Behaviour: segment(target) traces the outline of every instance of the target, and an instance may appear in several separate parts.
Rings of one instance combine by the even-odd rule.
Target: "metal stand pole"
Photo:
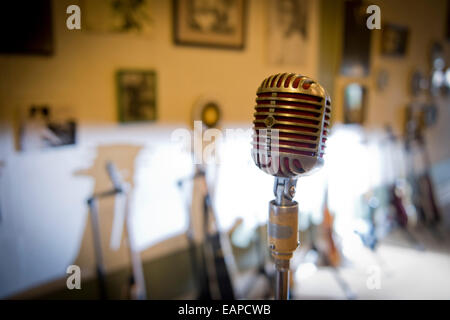
[[[97,274],[99,285],[99,291],[100,299],[108,299],[106,280],[106,275],[101,242],[100,226],[98,208],[98,199],[121,195],[125,197],[125,212],[124,217],[125,221],[125,236],[128,242],[128,249],[131,266],[132,275],[130,281],[130,287],[129,294],[130,298],[140,300],[146,299],[146,293],[145,282],[141,259],[139,253],[135,251],[132,241],[132,231],[130,219],[129,204],[131,188],[127,183],[123,182],[118,171],[112,162],[108,162],[106,168],[114,187],[112,190],[93,194],[87,201],[89,207],[93,234],[94,249],[96,261]]]
[[[274,193],[277,199],[270,201],[269,206],[268,241],[270,250],[272,255],[275,260],[275,264],[277,272],[276,276],[275,295],[275,299],[280,300],[287,300],[289,297],[289,270],[290,260],[299,243],[298,238],[298,204],[293,200],[297,180],[294,178],[282,178],[276,177],[274,187]]]
[[[288,300],[289,298],[289,260],[280,260],[276,262],[284,262],[286,266],[281,266],[277,265],[276,268],[277,269],[276,274],[275,300]]]
[[[93,197],[87,200],[90,211],[90,214],[92,227],[94,247],[94,251],[96,260],[96,268],[99,291],[99,296],[102,301],[108,299],[107,291],[106,286],[105,273],[106,275],[103,259],[99,221],[98,211],[96,198]]]

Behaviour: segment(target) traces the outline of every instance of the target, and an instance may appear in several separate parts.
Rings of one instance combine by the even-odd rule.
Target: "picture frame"
[[[311,14],[312,8],[311,3],[306,0],[268,0],[268,29],[267,54],[269,63],[273,65],[280,65],[301,66],[305,64],[305,58],[311,54],[312,45],[311,44]]]
[[[381,54],[385,56],[398,57],[404,57],[407,53],[409,38],[409,29],[408,27],[392,24],[387,24],[382,27],[381,46]]]
[[[17,125],[15,139],[15,146],[17,151],[26,152],[35,152],[75,145],[77,143],[78,123],[76,112],[73,107],[69,107],[65,104],[58,104],[39,103],[23,106],[18,108],[16,116],[17,120]]]
[[[352,82],[344,87],[344,104],[343,102],[344,110],[344,124],[358,124],[362,125],[365,121],[367,108],[367,87],[356,82]]]
[[[153,10],[149,0],[140,0],[138,1],[130,0],[100,1],[84,0],[81,3],[81,9],[84,15],[82,20],[83,28],[81,29],[88,32],[97,33],[135,34],[145,36],[153,36],[154,30],[154,25]]]
[[[445,29],[446,37],[447,42],[450,42],[450,0],[447,0],[446,4],[447,6],[446,22],[445,26],[446,30]]]
[[[120,123],[135,122],[157,121],[157,71],[151,70],[119,69],[116,73],[117,105],[118,103],[118,119]]]
[[[230,49],[241,50],[245,47],[247,0],[213,0],[209,1],[193,0],[173,0],[173,37],[175,45],[207,47],[212,48]]]
[[[353,0],[349,1],[344,1],[344,12],[342,54],[340,69],[340,74],[349,77],[365,77],[369,75],[371,71],[371,40],[373,32],[366,27],[366,9],[367,7],[362,0]]]
[[[0,13],[0,39],[3,39],[0,43],[0,54],[17,55],[53,56],[55,49],[55,33],[53,24],[53,6],[51,0],[36,0],[31,2],[15,1],[10,1],[2,4],[2,9]]]

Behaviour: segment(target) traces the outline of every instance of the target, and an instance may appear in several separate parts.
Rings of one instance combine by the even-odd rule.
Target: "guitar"
[[[338,250],[334,240],[333,231],[334,217],[332,216],[328,207],[328,188],[327,186],[325,193],[323,216],[322,228],[324,232],[325,238],[327,245],[327,249],[325,254],[325,258],[327,265],[334,267],[338,267],[341,261],[341,256],[339,250]]]
[[[411,188],[408,183],[407,179],[395,179],[394,183],[389,187],[390,203],[394,207],[395,219],[397,224],[403,232],[406,237],[408,241],[412,243],[416,249],[420,250],[424,250],[423,244],[416,239],[414,235],[410,232],[409,227],[410,221],[409,216],[417,213],[416,209],[413,205],[413,201],[410,192]],[[388,139],[391,145],[396,141],[396,138],[392,131],[391,126],[386,126],[385,129],[388,135]],[[394,166],[394,159],[391,157],[391,162]],[[410,212],[407,212],[409,208]]]
[[[424,160],[425,164],[425,169],[423,173],[419,176],[419,185],[423,200],[422,204],[426,214],[426,218],[427,222],[431,225],[436,225],[441,221],[442,217],[439,207],[436,200],[435,195],[434,187],[430,173],[431,166],[431,162],[426,148],[424,136],[420,136],[419,143]]]
[[[342,255],[334,239],[334,233],[333,229],[334,222],[334,218],[328,206],[328,185],[325,190],[323,213],[323,218],[321,226],[321,233],[316,233],[316,227],[310,219],[309,234],[311,251],[315,251],[317,254],[315,264],[319,265],[321,260],[325,266],[328,266],[335,280],[348,300],[356,299],[356,295],[353,291],[348,283],[341,275],[339,271],[339,267],[342,261]]]
[[[405,204],[407,200],[408,194],[405,192],[407,188],[407,182],[403,180],[403,188],[396,176],[394,182],[390,185],[388,190],[390,197],[390,204],[394,207],[395,219],[397,223],[401,228],[406,229],[408,225],[408,213]],[[385,128],[388,137],[389,149],[390,160],[393,170],[397,171],[395,167],[397,161],[393,157],[393,153],[391,150],[392,146],[397,140],[391,128],[388,124]]]
[[[424,164],[424,170],[417,178],[414,174],[414,164],[411,165],[411,169],[415,186],[414,190],[416,194],[415,199],[417,199],[415,202],[417,208],[420,213],[420,217],[424,224],[432,226],[437,225],[441,220],[442,215],[436,200],[432,179],[430,173],[431,165],[431,161],[427,150],[425,137],[424,133],[426,129],[431,126],[436,122],[437,114],[437,107],[433,104],[422,104],[418,106],[410,105],[406,108],[405,139],[405,146],[406,150],[411,151],[412,147],[415,142],[418,147]]]

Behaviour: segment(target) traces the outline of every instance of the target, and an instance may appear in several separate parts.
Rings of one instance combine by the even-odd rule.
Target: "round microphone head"
[[[280,177],[293,177],[310,173],[323,165],[323,157],[330,124],[331,106],[330,98],[325,89],[317,82],[305,76],[292,73],[284,73],[271,76],[265,79],[258,88],[253,125],[252,157],[255,163],[260,169],[269,174]]]

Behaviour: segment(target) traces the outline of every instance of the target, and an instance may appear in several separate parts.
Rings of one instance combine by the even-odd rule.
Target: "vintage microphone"
[[[301,175],[310,174],[323,165],[323,156],[330,125],[331,101],[325,89],[315,81],[305,76],[291,73],[284,73],[271,76],[263,81],[258,89],[253,124],[252,158],[257,166],[266,173],[275,176],[274,191],[276,198],[269,203],[268,242],[271,253],[274,259],[277,272],[275,299],[289,299],[289,264],[294,252],[299,244],[298,239],[298,204],[294,199],[297,178]]]

